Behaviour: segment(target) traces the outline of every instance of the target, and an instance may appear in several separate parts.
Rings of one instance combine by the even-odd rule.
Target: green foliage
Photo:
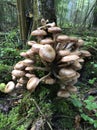
[[[6,83],[0,83],[0,91],[4,92],[3,91],[6,85],[4,84]]]
[[[81,117],[86,121],[87,121],[95,127],[93,128],[97,128],[97,102],[96,102],[94,97],[93,96],[89,96],[88,98],[84,100],[79,100],[81,99],[75,96],[73,96],[71,100],[71,102],[72,102],[74,106],[78,107]],[[93,113],[91,112],[96,111]]]
[[[1,79],[0,77],[0,83],[5,82],[9,82],[7,81],[11,80],[11,73],[12,67],[7,65],[1,64],[0,65],[0,75]]]

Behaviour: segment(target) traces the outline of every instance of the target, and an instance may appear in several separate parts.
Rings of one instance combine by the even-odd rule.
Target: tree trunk
[[[46,21],[48,18],[49,22],[56,22],[55,7],[54,8],[55,3],[54,5],[54,0],[33,0],[33,25],[32,30],[36,29],[38,27],[41,20],[43,17]]]
[[[32,4],[31,6],[31,0],[29,0],[29,3],[28,0],[17,0],[17,5],[18,15],[18,19],[20,30],[20,35],[21,41],[24,45],[25,44],[28,38],[30,25],[32,20],[32,12],[31,8]]]
[[[47,19],[51,22],[56,22],[55,8],[54,5],[55,5],[54,0],[40,0],[41,2],[41,13],[43,18],[46,19]]]
[[[95,27],[97,27],[97,0],[96,0],[95,5],[93,16],[94,16],[93,25]]]

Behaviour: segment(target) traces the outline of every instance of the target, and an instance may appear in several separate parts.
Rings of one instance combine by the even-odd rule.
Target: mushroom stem
[[[40,77],[40,81],[39,82],[43,81],[43,80],[49,76],[50,76],[51,72],[49,72],[49,73],[41,78]]]
[[[35,69],[44,71],[48,71],[48,68],[36,67],[32,68]]]

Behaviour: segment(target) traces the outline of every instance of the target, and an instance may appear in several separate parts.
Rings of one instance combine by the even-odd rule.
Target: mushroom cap
[[[23,61],[25,65],[25,66],[29,66],[33,65],[34,61],[30,59],[27,59],[23,60]]]
[[[67,62],[74,61],[79,59],[79,56],[75,55],[67,55],[69,56],[64,56],[61,60],[61,62]]]
[[[25,52],[21,52],[20,55],[21,56],[25,58],[28,58],[30,56]]]
[[[81,54],[82,53],[78,50],[74,51],[73,51],[69,54],[71,55],[75,55],[80,56]]]
[[[91,56],[90,52],[89,52],[85,50],[80,50],[81,54],[81,56],[86,57],[87,57]]]
[[[20,70],[13,70],[12,72],[12,76],[13,75],[18,78],[21,77],[23,77],[25,74],[25,72]]]
[[[84,59],[80,58],[79,57],[78,62],[79,62],[83,63],[84,61]]]
[[[76,71],[70,68],[71,69],[61,68],[59,71],[59,76],[63,77],[64,78],[70,78],[76,76]]]
[[[51,85],[55,83],[55,80],[53,79],[54,78],[48,77],[44,80],[45,84],[47,84]]]
[[[57,38],[57,42],[64,42],[69,41],[69,37],[66,35],[59,35]]]
[[[66,56],[70,54],[70,51],[68,50],[59,50],[58,53],[58,55],[64,57],[62,56]]]
[[[35,52],[31,50],[33,49],[29,49],[29,51],[28,49],[26,53],[30,58],[32,56],[33,58],[34,53]]]
[[[34,41],[29,41],[26,43],[30,46],[33,46],[31,45],[36,44],[36,42]]]
[[[42,40],[41,39],[40,44],[54,44],[54,42],[51,38],[47,38]]]
[[[62,31],[61,28],[54,26],[56,27],[52,27],[48,28],[48,32],[51,33],[60,33]]]
[[[40,49],[43,45],[39,44],[33,44],[31,50],[36,53],[38,53]]]
[[[30,79],[30,78],[35,77],[35,74],[26,73],[25,76]]]
[[[21,77],[18,81],[18,83],[22,84],[26,84],[28,80],[28,78],[26,77]]]
[[[27,89],[31,91],[32,92],[33,92],[39,83],[40,79],[39,81],[39,78],[35,77],[33,77],[28,81],[27,85]]]
[[[64,89],[60,90],[59,91],[57,94],[58,97],[62,97],[66,98],[70,97],[70,93]]]
[[[55,58],[56,54],[54,48],[53,50],[52,46],[48,45],[42,45],[44,46],[40,48],[39,53],[40,57],[44,60],[48,62],[52,62]]]
[[[15,83],[13,81],[9,81],[11,82],[8,82],[6,86],[4,91],[5,93],[9,93],[13,91],[15,87]]]
[[[66,85],[73,85],[77,83],[78,81],[77,76],[75,79],[74,77],[71,81],[71,79],[67,81]]]
[[[34,66],[29,66],[24,69],[27,71],[32,71],[34,68]]]
[[[21,61],[17,63],[14,67],[14,69],[21,70],[23,70],[25,67],[25,65],[23,61]]]
[[[77,45],[78,47],[83,46],[84,42],[82,39],[79,39]]]
[[[67,89],[69,92],[76,93],[77,91],[77,87],[70,85],[68,87],[67,85]]]
[[[23,86],[23,84],[18,82],[15,87],[16,88],[24,87]]]
[[[82,69],[82,65],[77,61],[75,61],[71,66],[74,70],[78,70]]]
[[[74,37],[69,37],[69,40],[72,42],[78,42],[78,38]]]
[[[31,34],[33,36],[43,36],[48,34],[43,30],[37,29],[38,30],[34,30]]]

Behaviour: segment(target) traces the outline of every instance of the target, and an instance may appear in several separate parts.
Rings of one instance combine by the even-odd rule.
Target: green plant
[[[85,121],[87,121],[94,126],[95,130],[97,127],[97,103],[95,99],[95,97],[91,96],[90,96],[86,99],[82,100],[76,96],[73,95],[71,101],[75,107],[77,107],[79,109],[80,115]]]

